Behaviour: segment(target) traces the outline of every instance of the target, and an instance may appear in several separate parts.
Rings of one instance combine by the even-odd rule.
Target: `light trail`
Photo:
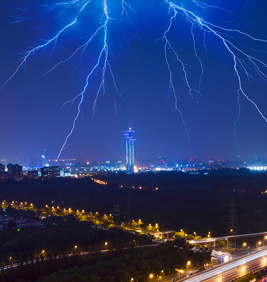
[[[182,279],[182,281],[191,282],[212,281],[217,282],[230,281],[235,279],[239,277],[241,277],[250,272],[248,268],[247,270],[247,265],[254,264],[251,262],[255,261],[260,260],[258,264],[255,266],[261,268],[266,267],[266,260],[263,259],[266,258],[267,254],[267,250],[266,248],[262,250],[251,254],[249,254],[220,265],[212,269],[208,270],[205,271],[188,278]],[[229,277],[232,278],[228,280],[225,278],[228,272],[234,269],[242,269],[242,270],[235,273],[235,277]],[[242,271],[243,269],[246,271]]]

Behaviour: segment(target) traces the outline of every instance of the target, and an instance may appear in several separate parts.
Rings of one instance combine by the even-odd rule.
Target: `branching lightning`
[[[212,6],[200,1],[194,0],[186,1],[188,5],[184,6],[184,1],[166,0],[161,1],[165,3],[168,10],[168,22],[165,30],[160,39],[163,43],[163,49],[169,77],[169,92],[174,96],[174,104],[175,110],[179,113],[190,141],[189,131],[180,106],[179,107],[178,96],[174,82],[174,72],[170,61],[172,56],[181,69],[185,85],[191,98],[196,100],[198,106],[200,109],[199,99],[202,95],[201,87],[207,70],[203,59],[198,50],[197,43],[196,31],[203,33],[202,44],[207,53],[206,38],[207,33],[220,41],[222,45],[231,57],[233,71],[236,78],[237,88],[237,117],[234,123],[234,137],[237,150],[239,151],[236,140],[237,124],[240,118],[241,112],[240,96],[244,97],[251,103],[262,118],[267,124],[267,119],[260,108],[256,103],[247,93],[244,88],[244,77],[249,81],[254,79],[251,72],[253,70],[261,79],[267,83],[267,63],[251,54],[250,50],[255,52],[256,50],[249,46],[242,45],[236,38],[238,36],[250,42],[256,42],[262,44],[266,44],[267,40],[256,38],[240,30],[226,28],[222,25],[211,23],[199,16],[199,14],[203,15],[214,10],[220,10],[223,12],[230,12],[222,7]],[[101,73],[100,82],[94,98],[93,107],[93,116],[96,112],[98,99],[100,94],[105,93],[107,72],[111,75],[112,81],[116,92],[119,96],[125,102],[118,88],[109,58],[111,53],[108,39],[111,32],[109,28],[110,23],[114,21],[122,21],[130,23],[131,21],[129,13],[135,11],[127,0],[118,1],[121,11],[121,19],[115,19],[110,16],[108,4],[111,0],[101,0],[103,12],[100,18],[100,24],[93,32],[88,35],[85,41],[66,58],[60,61],[48,69],[43,75],[47,75],[63,64],[64,64],[79,56],[78,65],[73,69],[72,74],[75,72],[78,66],[82,61],[85,53],[93,43],[96,37],[102,37],[101,45],[98,51],[95,63],[91,67],[88,71],[81,92],[76,95],[73,99],[65,102],[63,106],[77,102],[78,104],[69,134],[67,135],[59,152],[58,157],[59,158],[75,128],[77,121],[81,114],[84,98],[90,84],[90,80],[93,74],[100,68]],[[35,53],[51,45],[52,49],[50,60],[55,48],[58,40],[64,33],[77,25],[80,17],[90,6],[92,0],[67,0],[44,6],[49,11],[55,9],[60,9],[59,17],[71,11],[76,10],[72,20],[60,29],[49,39],[23,53],[15,70],[2,86],[1,90],[9,83],[20,70],[25,68],[28,61]],[[198,84],[194,86],[188,66],[182,59],[182,55],[174,46],[171,39],[171,35],[176,27],[176,21],[179,16],[184,18],[190,27],[190,33],[192,40],[193,54],[196,58],[200,74],[198,78]],[[27,18],[21,17],[11,17],[10,23],[18,23],[27,20]],[[115,114],[117,110],[116,99],[114,96]],[[25,12],[29,9],[16,8],[19,10]],[[125,34],[122,32],[125,39]]]
[[[188,135],[188,130],[181,111],[178,107],[177,102],[177,97],[173,82],[173,76],[168,57],[168,49],[172,52],[182,68],[184,79],[190,95],[193,99],[193,92],[196,92],[197,104],[198,102],[198,96],[201,95],[201,85],[204,74],[204,66],[197,52],[194,32],[194,28],[199,29],[203,34],[204,39],[203,44],[206,51],[205,38],[206,33],[209,33],[218,38],[231,56],[233,64],[233,68],[237,81],[237,95],[238,113],[236,121],[234,123],[234,137],[236,146],[239,153],[240,154],[239,150],[237,146],[236,137],[237,124],[240,118],[241,110],[240,95],[243,95],[255,108],[259,114],[267,124],[267,119],[256,103],[248,96],[243,87],[242,77],[241,72],[243,72],[249,81],[252,76],[250,73],[248,65],[253,68],[260,78],[267,82],[267,64],[239,48],[235,40],[231,35],[236,33],[250,40],[263,43],[267,43],[267,40],[259,39],[237,29],[230,29],[214,24],[210,23],[199,17],[193,12],[187,9],[173,1],[165,0],[169,8],[169,23],[161,39],[164,41],[164,51],[167,67],[169,71],[169,88],[174,96],[175,104],[175,108],[180,114]],[[198,90],[194,89],[191,85],[188,76],[189,71],[187,70],[186,65],[179,57],[178,53],[174,48],[168,38],[168,34],[173,27],[176,17],[181,14],[184,15],[186,19],[191,25],[191,31],[194,53],[195,56],[199,62],[201,70],[201,73],[199,81]],[[220,9],[226,11],[225,9],[215,6],[211,6],[199,1],[193,0],[191,1],[204,12],[208,9]]]
[[[81,113],[81,108],[84,100],[84,96],[88,88],[90,79],[93,73],[99,68],[102,62],[101,80],[93,104],[93,116],[96,112],[98,98],[101,92],[105,94],[105,83],[107,68],[111,75],[114,87],[120,98],[126,103],[117,86],[110,62],[109,61],[110,50],[107,39],[108,35],[108,25],[110,21],[115,21],[116,19],[111,18],[108,11],[107,0],[103,0],[103,14],[101,18],[103,22],[90,36],[88,40],[77,48],[68,58],[59,62],[45,72],[44,75],[47,75],[61,65],[68,62],[75,57],[78,53],[80,57],[80,63],[84,54],[92,40],[103,30],[103,38],[102,47],[100,51],[96,62],[91,69],[86,77],[85,83],[81,92],[75,96],[72,100],[65,102],[62,107],[69,103],[72,105],[74,101],[78,100],[77,112],[73,120],[71,130],[65,139],[57,157],[59,158],[75,128],[77,120]],[[48,11],[58,6],[62,7],[61,15],[68,11],[70,9],[78,7],[78,11],[73,21],[66,25],[60,30],[50,39],[26,52],[20,60],[18,66],[14,72],[6,81],[2,86],[1,89],[17,74],[20,69],[25,67],[28,60],[32,55],[41,49],[45,48],[53,43],[54,45],[50,58],[50,60],[54,50],[58,39],[64,31],[74,26],[78,21],[79,17],[86,8],[90,5],[91,0],[74,0],[70,1],[56,3],[54,6],[49,7]],[[121,19],[125,14],[128,20],[129,18],[128,10],[134,11],[130,4],[123,0],[121,2],[122,11],[121,14]],[[117,111],[116,100],[114,96],[115,116]],[[76,70],[76,66],[72,73]]]

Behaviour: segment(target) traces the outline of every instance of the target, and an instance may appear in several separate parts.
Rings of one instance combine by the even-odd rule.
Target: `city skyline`
[[[205,55],[199,42],[201,35],[196,33],[196,45],[202,57],[205,68],[201,96],[191,98],[181,78],[181,69],[174,64],[170,55],[178,101],[190,135],[190,142],[180,115],[174,108],[174,97],[168,92],[169,76],[164,54],[164,42],[160,41],[169,22],[167,1],[130,1],[135,12],[129,11],[131,22],[123,25],[122,32],[110,33],[109,38],[113,55],[112,66],[118,88],[127,104],[122,99],[116,98],[117,113],[114,117],[114,96],[116,91],[112,87],[112,76],[106,75],[106,92],[104,96],[100,95],[96,114],[92,115],[93,94],[97,92],[97,80],[101,73],[101,68],[94,76],[83,111],[83,115],[78,120],[74,133],[68,141],[61,158],[120,160],[125,160],[125,139],[122,133],[131,126],[136,132],[135,136],[138,141],[135,152],[137,159],[145,159],[155,156],[163,156],[178,160],[195,156],[205,159],[214,158],[235,158],[239,155],[234,138],[234,125],[238,115],[237,92],[237,83],[231,59],[220,42],[207,35],[207,51]],[[43,76],[49,68],[48,60],[55,63],[57,57],[62,60],[71,53],[72,47],[77,48],[77,42],[67,34],[62,38],[71,41],[70,47],[59,40],[58,46],[64,49],[55,48],[52,56],[53,46],[30,57],[24,72],[20,71],[2,90],[1,117],[2,121],[1,158],[20,163],[28,161],[33,156],[36,160],[43,149],[48,148],[51,158],[56,158],[66,136],[70,130],[75,112],[75,108],[61,107],[65,101],[73,99],[83,86],[85,71],[89,68],[88,62],[81,61],[81,69],[70,76],[76,66],[74,62]],[[27,2],[30,8],[27,12],[26,2],[1,0],[1,37],[6,39],[1,45],[1,86],[17,67],[18,54],[37,44],[40,39],[47,39],[63,26],[51,17],[56,10],[47,12],[42,5],[46,1]],[[193,9],[204,19],[227,28],[238,29],[256,38],[267,39],[265,28],[267,22],[264,12],[267,6],[263,1],[244,2],[236,1],[212,1],[213,5],[223,9],[209,9],[204,13],[199,9]],[[265,142],[267,135],[267,125],[251,103],[241,96],[241,115],[237,127],[236,140],[242,158],[257,156],[264,156],[267,152]],[[193,86],[198,85],[196,66],[190,59],[192,48],[191,27],[181,15],[171,35],[174,46],[189,67]],[[265,106],[266,84],[253,73],[250,84],[242,73],[247,93],[260,107],[264,115],[267,111]],[[233,39],[240,42],[241,47],[247,44],[254,55],[263,60],[267,57],[265,52],[267,44],[262,45],[237,36]],[[25,10],[25,19],[17,23],[9,23],[23,14],[20,9]],[[93,1],[93,11],[98,13],[97,1]],[[95,55],[90,53],[86,59],[93,60]],[[41,15],[37,20],[35,13]],[[44,28],[42,22],[49,24]],[[179,4],[184,1],[172,1]]]

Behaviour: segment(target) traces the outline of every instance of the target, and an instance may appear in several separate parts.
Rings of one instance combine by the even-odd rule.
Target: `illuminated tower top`
[[[130,128],[128,129],[130,130],[126,130],[124,134],[126,137],[127,138],[129,139],[134,137],[132,136],[135,131]]]

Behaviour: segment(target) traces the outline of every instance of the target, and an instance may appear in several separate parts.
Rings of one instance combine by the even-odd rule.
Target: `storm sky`
[[[234,125],[238,115],[238,106],[237,99],[238,81],[234,70],[233,59],[221,40],[208,31],[205,36],[196,25],[194,31],[197,53],[204,66],[200,95],[193,93],[192,98],[186,85],[182,68],[173,53],[168,51],[168,58],[172,72],[178,107],[181,111],[188,130],[188,135],[179,113],[175,108],[175,101],[173,93],[169,91],[169,72],[164,55],[164,41],[160,39],[168,27],[170,21],[169,6],[165,1],[128,1],[133,10],[128,9],[128,16],[121,17],[121,1],[107,1],[109,16],[118,20],[111,20],[108,26],[107,41],[109,48],[109,62],[112,68],[118,89],[123,98],[116,92],[110,72],[106,70],[105,93],[101,92],[97,101],[97,110],[93,116],[93,105],[101,78],[103,61],[90,78],[88,88],[85,93],[81,114],[77,120],[76,126],[62,153],[61,158],[74,158],[82,160],[125,160],[125,142],[124,131],[131,127],[135,131],[135,149],[136,159],[144,159],[161,156],[176,160],[195,156],[203,159],[236,157],[240,154],[243,158],[266,155],[267,124],[254,107],[244,96],[240,94],[241,115],[237,124],[236,143],[234,137]],[[43,76],[48,69],[69,56],[84,42],[90,37],[97,27],[104,23],[103,2],[94,0],[79,18],[75,27],[66,31],[52,44],[36,52],[29,57],[26,65],[6,84],[1,93],[0,113],[1,121],[0,158],[13,162],[29,165],[31,156],[39,160],[43,149],[49,149],[50,158],[56,158],[60,149],[71,129],[77,110],[78,100],[61,108],[65,101],[71,100],[83,89],[88,73],[96,61],[103,44],[103,32],[98,34],[88,47],[82,58],[78,56]],[[76,17],[78,9],[74,8],[63,13],[62,7],[56,5],[59,1],[0,0],[0,85],[4,84],[16,69],[25,52],[51,38]],[[267,1],[202,1],[201,3],[222,8],[203,9],[191,1],[172,1],[177,5],[188,9],[207,22],[229,29],[237,29],[254,37],[267,40]],[[181,11],[177,16],[168,35],[168,39],[188,70],[188,78],[192,87],[198,89],[201,72],[199,61],[195,56],[190,23]],[[263,115],[267,115],[267,91],[266,82],[259,77],[255,70],[239,52],[243,64],[250,73],[249,80],[244,70],[239,69],[245,93],[257,104]],[[247,53],[267,64],[267,43],[255,41],[234,32],[220,32]],[[260,64],[261,70],[266,73],[266,69]]]

